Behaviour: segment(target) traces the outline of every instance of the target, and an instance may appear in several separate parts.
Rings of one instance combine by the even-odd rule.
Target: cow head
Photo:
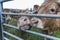
[[[6,18],[6,20],[11,20],[11,16],[9,15],[7,15]]]
[[[43,24],[41,19],[34,17],[32,18],[31,19],[31,26],[34,27],[38,28],[43,29]]]
[[[29,17],[25,16],[23,16],[19,18],[17,25],[21,30],[29,29],[30,27],[30,21]]]

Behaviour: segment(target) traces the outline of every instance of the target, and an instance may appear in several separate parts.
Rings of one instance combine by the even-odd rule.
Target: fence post
[[[3,10],[3,6],[2,2],[0,2],[0,40],[3,40],[3,31],[2,22],[2,18],[1,17],[2,17],[1,13]]]

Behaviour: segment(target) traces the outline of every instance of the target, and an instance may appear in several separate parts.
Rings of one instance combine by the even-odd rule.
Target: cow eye
[[[27,19],[24,19],[25,22]]]

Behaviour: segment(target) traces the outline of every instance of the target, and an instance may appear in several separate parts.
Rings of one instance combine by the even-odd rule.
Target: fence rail
[[[13,0],[0,0],[0,2],[4,2],[11,1]]]
[[[4,37],[4,40],[10,40],[8,38]]]
[[[5,31],[2,32],[18,40],[23,40],[23,39],[12,34]]]
[[[60,15],[52,14],[32,14],[26,13],[28,14],[20,13],[1,13],[4,15],[11,15],[22,16],[28,16],[39,17],[50,18],[60,18]]]

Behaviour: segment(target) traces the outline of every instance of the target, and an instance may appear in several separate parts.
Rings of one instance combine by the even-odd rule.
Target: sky
[[[11,1],[3,3],[3,8],[7,8],[18,9],[24,9],[29,8],[33,8],[33,5],[38,4],[36,5],[40,5],[45,1],[43,0],[14,0],[12,1]]]

